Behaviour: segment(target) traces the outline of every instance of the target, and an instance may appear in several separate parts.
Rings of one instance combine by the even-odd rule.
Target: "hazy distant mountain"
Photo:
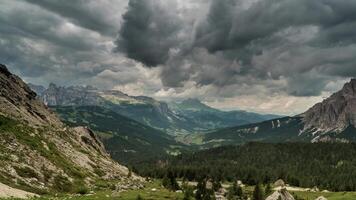
[[[324,141],[337,141],[341,142],[356,141],[356,79],[352,79],[349,83],[346,83],[342,89],[320,103],[317,104],[304,113],[293,117],[287,117],[266,121],[259,123],[252,124],[223,129],[209,133],[204,136],[204,141],[206,145],[236,144],[251,141],[278,142],[295,141],[321,142]]]
[[[42,94],[46,89],[45,87],[41,85],[37,85],[30,83],[26,84],[38,95],[41,96]]]
[[[38,100],[36,93],[31,90],[20,78],[10,73],[5,66],[0,64],[0,161],[0,175],[1,183],[6,184],[12,187],[37,193],[52,192],[72,192],[75,182],[77,187],[85,184],[87,186],[92,185],[97,181],[101,181],[111,179],[119,180],[124,177],[127,177],[128,172],[127,168],[113,161],[106,152],[103,145],[98,139],[92,131],[84,127],[79,127],[71,128],[64,126],[54,113],[47,108],[42,102]]]
[[[198,125],[207,129],[215,129],[234,126],[238,125],[254,123],[276,118],[281,117],[276,115],[265,115],[243,111],[222,111],[208,106],[204,104],[197,99],[188,99],[181,102],[173,102],[169,104],[170,107],[173,111],[181,116],[183,116]]]
[[[60,87],[50,83],[48,89],[41,93],[42,100],[49,106],[102,106],[117,113],[152,127],[173,135],[180,134],[185,134],[204,131],[211,129],[221,128],[263,121],[269,119],[278,117],[273,115],[263,115],[241,111],[224,112],[210,107],[202,103],[198,100],[193,99],[189,99],[179,103],[172,103],[168,104],[164,102],[156,100],[150,97],[142,96],[130,96],[119,91],[115,90],[99,90],[90,86],[80,86]]]

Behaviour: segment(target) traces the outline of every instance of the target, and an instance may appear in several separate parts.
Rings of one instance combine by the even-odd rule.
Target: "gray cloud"
[[[117,32],[120,18],[121,16],[120,12],[122,12],[126,6],[128,1],[126,0],[117,1],[113,0],[103,0],[99,1],[93,0],[86,0],[64,1],[42,0],[25,0],[28,2],[39,6],[45,9],[53,12],[61,16],[66,18],[76,25],[107,35],[115,36]]]
[[[99,1],[91,0],[65,1],[43,0],[2,0],[0,4],[0,62],[8,65],[11,70],[29,81],[46,85],[51,82],[64,85],[77,84],[93,84],[98,87],[117,88],[137,93],[148,94],[155,94],[159,97],[170,98],[198,97],[209,101],[231,99],[246,96],[272,96],[265,99],[277,97],[278,101],[291,105],[301,105],[288,103],[301,98],[310,99],[335,90],[347,79],[356,75],[356,2],[352,0],[320,0],[316,1],[304,0],[107,0]],[[242,98],[239,102],[248,105]],[[270,108],[262,105],[261,110]]]
[[[174,6],[165,8],[161,4],[159,0],[130,0],[127,11],[123,16],[124,21],[120,32],[120,36],[116,43],[117,43],[117,50],[125,53],[128,57],[139,61],[149,66],[154,66],[165,63],[168,60],[170,49],[178,45],[177,35],[181,25],[179,18],[175,15]]]
[[[179,42],[163,42],[164,46],[154,45],[158,39],[150,36],[150,32],[160,38],[171,38],[182,25],[172,23],[168,30],[175,30],[165,35],[160,31],[167,31],[166,26],[157,26],[154,31],[144,28],[142,33],[137,30],[132,35],[131,26],[139,28],[138,24],[148,22],[144,20],[132,20],[144,9],[150,10],[150,4],[140,3],[140,9],[130,8],[126,14],[127,19],[121,30],[121,37],[125,31],[130,39],[125,40],[123,51],[127,53],[129,57],[142,62],[151,67],[161,65],[163,69],[161,78],[164,85],[170,87],[182,87],[186,81],[194,81],[198,86],[202,86],[211,84],[221,88],[231,85],[246,83],[245,76],[251,77],[250,80],[283,80],[288,84],[280,91],[295,96],[303,96],[320,95],[326,84],[332,80],[356,76],[354,68],[356,61],[351,55],[355,53],[354,48],[356,40],[354,26],[356,22],[356,2],[352,0],[344,0],[340,1],[328,0],[315,1],[305,0],[261,0],[248,4],[242,0],[223,0],[219,1],[211,1],[209,9],[204,20],[197,18],[194,26],[189,27],[195,30],[188,32],[192,36],[181,37]],[[168,53],[170,49],[176,49],[178,53],[172,54]],[[151,12],[148,18],[153,18],[157,13]],[[131,0],[132,4],[137,6],[139,1]],[[170,15],[167,19],[171,20],[177,15]],[[144,51],[154,47],[154,51]],[[149,23],[144,24],[148,27]]]
[[[0,2],[0,56],[0,62],[6,64],[15,73],[30,81],[41,84],[46,85],[50,82],[55,82],[62,85],[79,84],[98,84],[97,87],[112,87],[119,83],[123,84],[133,82],[135,82],[140,75],[134,70],[132,62],[127,62],[125,58],[112,55],[111,50],[113,46],[113,41],[116,36],[111,38],[106,35],[86,27],[85,22],[75,23],[71,20],[51,10],[37,5],[40,1],[36,1],[35,5],[30,2],[11,0],[5,0]],[[116,73],[116,77],[121,81],[112,81],[110,85],[101,81],[95,82],[97,76],[102,76],[104,71],[109,72],[123,71],[131,72],[131,77],[124,73]],[[84,1],[82,6],[78,5],[77,9],[87,6],[88,1]],[[96,12],[102,13],[111,8],[101,8],[104,10],[98,11],[99,7]],[[60,3],[57,1],[51,1],[54,5]],[[102,29],[104,33],[107,27],[103,25]]]

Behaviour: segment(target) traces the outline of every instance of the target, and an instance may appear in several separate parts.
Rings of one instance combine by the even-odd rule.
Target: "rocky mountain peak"
[[[8,70],[6,66],[1,64],[0,65],[0,73],[4,74],[6,76],[10,76],[11,74]]]
[[[356,94],[356,79],[351,79],[351,81],[345,84],[342,90],[341,90],[344,96],[345,94],[345,96],[348,95],[355,96]]]
[[[0,93],[0,113],[12,117],[30,122],[35,125],[46,123],[56,124],[60,123],[53,113],[46,109],[43,103],[36,98],[37,96],[35,92],[31,90],[29,86],[24,83],[20,78],[15,75],[11,74],[8,69],[4,65],[0,65],[0,86],[1,84]]]
[[[344,130],[350,126],[356,127],[356,79],[351,79],[351,81],[345,84],[341,90],[335,93],[326,99],[322,102],[317,104],[301,115],[305,124],[305,130],[313,130],[323,132],[340,132]]]
[[[51,82],[52,83],[49,83],[48,89],[52,89],[57,88],[57,85],[56,84]]]

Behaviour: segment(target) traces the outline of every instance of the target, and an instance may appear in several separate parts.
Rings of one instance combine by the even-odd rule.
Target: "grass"
[[[33,200],[49,200],[53,199],[60,200],[64,200],[68,199],[75,200],[136,200],[138,196],[145,200],[173,200],[177,199],[182,200],[183,198],[183,194],[169,191],[161,187],[160,181],[157,180],[151,183],[147,183],[144,189],[136,190],[131,190],[119,193],[114,192],[110,189],[106,189],[109,187],[103,187],[104,189],[100,189],[93,194],[90,194],[90,190],[87,188],[83,188],[83,191],[81,190],[75,195],[57,194],[56,197],[52,196],[44,196],[40,198],[36,198]],[[290,192],[294,195],[298,196],[300,200],[315,200],[317,197],[322,196],[326,197],[329,200],[352,200],[356,199],[356,192]],[[251,196],[253,188],[249,186],[245,188],[245,193]],[[16,200],[14,199],[6,199],[9,200]]]
[[[50,196],[44,196],[40,198],[36,198],[33,200],[52,200],[50,199],[63,200],[69,199],[74,200],[136,200],[139,195],[145,200],[168,200],[183,199],[183,194],[181,193],[171,192],[165,189],[160,187],[160,181],[156,181],[151,183],[147,183],[145,189],[136,190],[132,190],[124,192],[118,193],[113,192],[110,190],[104,190],[95,192],[95,194],[77,195],[57,195],[56,197]],[[154,187],[157,191],[151,191]],[[16,200],[14,199],[5,199],[7,200]],[[4,200],[4,199],[0,199],[0,200]]]
[[[356,192],[292,192],[302,199],[309,200],[315,200],[317,197],[322,196],[323,196],[329,200],[352,200],[356,199]]]

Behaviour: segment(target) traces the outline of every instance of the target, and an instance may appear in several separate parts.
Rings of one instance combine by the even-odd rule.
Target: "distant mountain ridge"
[[[168,103],[156,100],[150,97],[142,96],[130,96],[119,91],[115,90],[100,90],[90,86],[79,86],[59,87],[54,84],[50,84],[46,90],[41,92],[40,98],[49,106],[102,106],[141,123],[168,133],[172,135],[182,134],[186,134],[220,128],[263,121],[277,117],[273,115],[263,115],[241,111],[235,111],[227,112],[212,108],[195,99],[188,99],[182,102],[176,103]]]
[[[318,142],[345,142],[356,141],[356,79],[352,79],[350,82],[346,83],[342,89],[321,102],[312,107],[304,113],[293,117],[288,117],[270,120],[259,123],[246,125],[223,129],[204,135],[204,141],[207,146],[221,145],[226,144],[239,144],[251,141],[274,142],[291,142],[295,141]]]
[[[207,128],[208,129],[218,129],[220,128],[236,126],[236,124],[249,124],[263,121],[280,117],[282,117],[277,115],[266,115],[243,111],[223,111],[208,106],[197,99],[187,99],[180,102],[171,102],[169,105],[171,109],[176,113],[187,118],[195,123]]]

